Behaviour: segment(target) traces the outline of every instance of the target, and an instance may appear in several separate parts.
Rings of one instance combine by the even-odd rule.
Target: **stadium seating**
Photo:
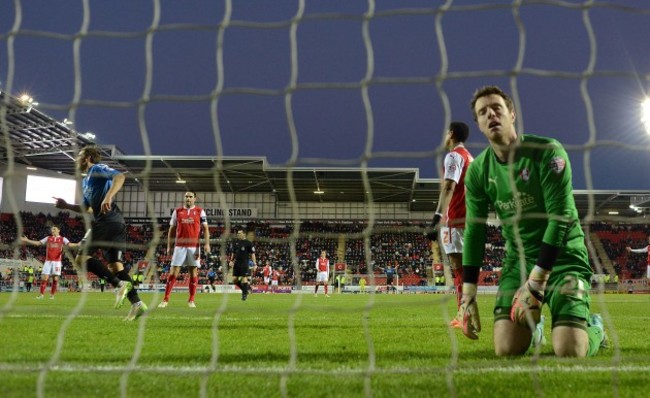
[[[392,221],[384,225],[378,224],[369,239],[371,264],[366,264],[365,241],[360,237],[366,226],[363,222],[304,221],[300,226],[300,233],[295,242],[297,267],[294,267],[291,254],[292,223],[254,221],[243,226],[248,230],[254,230],[258,264],[262,265],[268,260],[281,271],[281,284],[293,284],[295,268],[299,269],[302,285],[313,285],[315,281],[314,263],[323,249],[327,251],[333,263],[344,263],[347,274],[364,275],[373,270],[377,284],[385,283],[384,269],[389,264],[395,266],[402,285],[418,285],[423,278],[431,279],[430,243],[411,222]],[[620,278],[639,278],[645,276],[646,256],[627,254],[625,246],[640,247],[646,246],[650,228],[646,225],[613,225],[601,223],[589,226],[591,231],[596,233]],[[37,240],[49,234],[49,225],[56,224],[60,226],[62,235],[76,243],[83,237],[85,227],[82,217],[72,217],[66,212],[50,215],[19,212],[25,235]],[[496,285],[500,276],[501,260],[504,254],[503,240],[497,227],[489,226],[485,257],[479,281],[482,285]],[[144,258],[148,243],[153,237],[151,225],[130,224],[127,231],[129,243],[133,245],[142,244],[142,248],[130,248],[125,252],[124,259],[126,267],[132,267]],[[12,243],[16,240],[17,226],[13,213],[1,213],[0,237],[5,244],[0,252],[0,257],[14,258]],[[165,281],[169,257],[165,252],[166,244],[163,240],[155,250],[158,267],[158,280]],[[39,247],[19,246],[19,258],[34,258],[43,262],[44,252]],[[210,229],[213,242],[213,253],[219,253],[224,225],[212,225]],[[200,281],[206,279],[207,268],[213,267],[217,269],[225,264],[215,255],[199,274]],[[77,274],[68,258],[64,258],[63,278],[72,278]],[[261,266],[257,275],[253,275],[254,281],[262,281]],[[188,278],[178,280],[178,286],[188,285]],[[159,225],[164,239],[168,225]],[[351,234],[355,234],[355,239],[346,238]]]

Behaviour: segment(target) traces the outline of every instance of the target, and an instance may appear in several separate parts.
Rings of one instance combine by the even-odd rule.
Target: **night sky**
[[[472,121],[468,103],[475,88],[495,83],[514,96],[521,106],[518,113],[524,132],[555,137],[566,145],[573,162],[575,189],[588,188],[584,164],[591,172],[593,189],[646,190],[650,179],[650,139],[640,120],[640,103],[650,89],[650,1],[594,1],[591,7],[580,8],[589,1],[526,1],[514,11],[510,1],[305,1],[301,19],[295,26],[297,65],[296,86],[287,97],[292,77],[291,20],[301,13],[299,0],[175,1],[89,1],[87,27],[82,0],[23,0],[18,14],[13,0],[0,0],[0,88],[17,95],[26,91],[39,102],[38,110],[58,119],[71,118],[78,132],[93,131],[99,143],[117,145],[126,155],[213,155],[266,157],[272,165],[286,165],[295,154],[298,166],[361,166],[366,152],[370,155],[368,166],[419,168],[421,178],[439,177],[433,162],[449,120],[462,120],[471,125],[470,149],[476,156],[487,142]],[[230,3],[230,23],[223,32],[223,81],[217,63],[217,37]],[[371,69],[364,34],[364,16],[374,5],[367,36],[372,46]],[[217,128],[211,118],[212,95],[220,86],[223,91],[217,101]],[[292,140],[287,114],[289,102],[297,139]],[[77,42],[81,69],[75,73],[74,54]],[[365,104],[361,83],[370,76]],[[150,44],[153,63],[148,70],[146,57]],[[149,103],[144,97],[150,79]],[[437,13],[444,4],[450,7],[445,13]],[[73,105],[76,94],[80,100],[78,108]],[[146,131],[150,148],[142,140]],[[139,102],[144,104],[141,120]]]

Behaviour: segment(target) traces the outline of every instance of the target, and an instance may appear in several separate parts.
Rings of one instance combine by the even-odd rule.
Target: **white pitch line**
[[[565,367],[557,366],[509,366],[475,367],[451,369],[443,367],[435,368],[420,368],[416,369],[402,368],[383,368],[370,371],[365,368],[340,368],[331,370],[300,368],[288,371],[292,374],[345,375],[356,374],[362,376],[370,374],[411,374],[448,373],[468,375],[477,374],[502,373],[538,373],[542,374],[557,373],[609,373],[650,372],[650,365],[603,366],[569,365]],[[46,370],[52,372],[85,372],[128,373],[132,372],[201,374],[208,372],[221,373],[270,374],[286,374],[288,370],[284,367],[255,367],[219,366],[215,369],[198,366],[193,367],[168,365],[164,366],[137,366],[131,369],[125,367],[111,366],[78,365],[74,366],[62,364],[53,366],[48,369],[41,366],[23,366],[4,363],[0,363],[0,371],[11,371],[34,372]]]
[[[149,315],[149,319],[162,320],[195,320],[212,321],[215,317],[201,316],[192,316],[160,315],[160,313],[156,313],[156,315]],[[68,314],[46,314],[43,313],[39,314],[9,314],[5,316],[8,318],[13,318],[20,319],[27,318],[32,319],[36,318],[49,319],[62,319],[68,316]],[[238,318],[232,317],[228,317],[227,322],[245,320],[249,321],[262,320],[262,317]],[[106,319],[106,315],[82,315],[84,314],[75,316],[77,318],[100,319],[98,318]],[[114,315],[108,315],[110,317],[117,317],[121,319],[126,315],[121,313],[116,312]]]

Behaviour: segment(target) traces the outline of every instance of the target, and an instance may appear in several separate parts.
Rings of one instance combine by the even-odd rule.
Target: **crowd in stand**
[[[645,277],[647,266],[647,255],[638,255],[627,253],[625,249],[628,246],[634,248],[640,248],[648,245],[648,236],[650,236],[650,225],[642,224],[611,224],[610,223],[595,223],[590,226],[590,231],[598,233],[607,255],[611,261],[616,272],[622,279],[636,279]]]
[[[302,221],[296,234],[292,223],[254,221],[240,226],[253,233],[258,265],[252,276],[254,284],[263,282],[262,267],[268,262],[280,272],[280,285],[294,285],[297,281],[295,272],[299,272],[300,281],[305,284],[314,283],[316,275],[314,264],[321,250],[326,250],[332,264],[345,263],[345,272],[355,275],[373,273],[381,276],[389,266],[395,270],[400,278],[412,276],[417,284],[433,276],[431,272],[431,245],[422,233],[422,225],[409,222],[393,222],[376,225],[369,234],[365,222]],[[647,238],[650,233],[649,225],[593,223],[589,227],[589,231],[597,233],[617,273],[623,278],[639,278],[645,276],[646,256],[631,255],[625,251],[625,246],[640,247],[647,245]],[[84,220],[80,217],[72,217],[66,212],[50,215],[21,212],[19,216],[25,236],[38,240],[49,235],[51,225],[59,225],[62,234],[72,242],[80,241],[85,232]],[[0,214],[0,258],[28,260],[34,258],[42,263],[45,254],[42,248],[26,246],[16,244],[18,225],[13,214]],[[137,269],[138,262],[144,259],[156,232],[152,224],[128,224],[128,248],[124,255],[125,266]],[[481,283],[496,285],[504,253],[504,244],[498,227],[489,226]],[[212,251],[202,261],[205,265],[199,272],[199,283],[207,283],[207,274],[210,269],[217,271],[217,280],[223,281],[223,271],[226,267],[222,259],[229,249],[224,234],[224,225],[211,225]],[[157,225],[160,240],[153,251],[158,270],[156,282],[165,282],[170,260],[165,253],[167,224]],[[64,256],[62,279],[77,275],[69,256]]]

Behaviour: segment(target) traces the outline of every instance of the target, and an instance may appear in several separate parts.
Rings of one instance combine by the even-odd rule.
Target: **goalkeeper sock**
[[[605,331],[602,316],[599,314],[591,314],[590,318],[589,318],[587,330],[589,342],[589,348],[588,346],[587,356],[593,356],[602,348],[608,348],[609,344],[607,335]]]
[[[600,349],[604,331],[600,328],[596,326],[589,326],[587,329],[589,344],[587,354],[588,357],[595,356]]]
[[[119,287],[120,279],[115,276],[102,262],[97,259],[93,258],[89,258],[86,263],[87,271],[91,272],[97,276],[97,277],[102,278],[111,283],[115,287]]]

